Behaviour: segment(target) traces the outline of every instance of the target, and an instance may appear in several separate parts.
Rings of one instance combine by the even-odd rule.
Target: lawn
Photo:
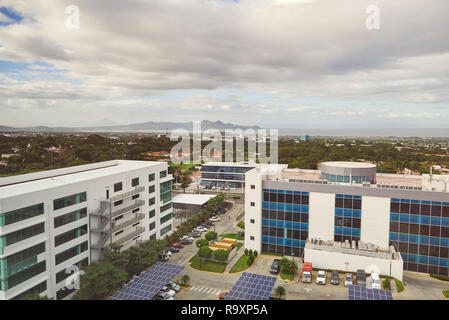
[[[445,297],[449,299],[449,290],[443,290],[442,293]]]
[[[247,255],[242,255],[241,257],[235,264],[230,271],[230,273],[234,273],[243,271],[249,268],[247,262],[249,258],[249,256]]]
[[[293,274],[290,274],[282,272],[280,274],[281,279],[285,279],[284,280],[286,279],[292,281],[293,279]]]
[[[243,243],[241,242],[237,242],[237,252],[243,245]]]
[[[238,234],[234,233],[226,233],[228,234],[224,234],[218,235],[223,238],[228,238],[240,240],[244,240],[244,238],[242,237],[238,237]]]
[[[396,289],[397,287],[397,292],[402,292],[404,289],[403,283],[399,280],[395,279]]]
[[[244,229],[245,229],[245,223],[242,221],[240,221],[237,225],[239,228]]]
[[[202,266],[202,268],[200,268],[200,261],[198,256],[196,253],[189,261],[192,268],[204,271],[207,271],[219,273],[223,273],[226,267],[226,264],[223,264],[211,261],[203,261]]]

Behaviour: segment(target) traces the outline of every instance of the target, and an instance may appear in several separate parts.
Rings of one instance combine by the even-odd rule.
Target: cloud
[[[14,119],[58,122],[69,114],[73,117],[85,106],[89,106],[94,118],[104,110],[96,106],[111,105],[118,114],[112,121],[140,121],[142,116],[130,114],[126,108],[140,104],[141,108],[156,110],[171,109],[170,117],[178,117],[179,113],[188,112],[185,117],[207,118],[222,117],[229,121],[260,122],[256,124],[295,123],[295,117],[321,115],[321,122],[325,127],[335,118],[353,117],[362,119],[368,113],[345,107],[354,103],[363,109],[384,107],[393,115],[405,108],[412,114],[421,114],[419,108],[433,109],[449,103],[449,26],[446,14],[449,8],[447,0],[434,0],[431,6],[419,0],[373,0],[310,1],[278,0],[205,1],[191,0],[95,0],[74,0],[70,3],[79,6],[81,29],[72,31],[66,28],[65,3],[59,0],[3,0],[2,5],[20,14],[24,19],[18,23],[0,27],[0,60],[33,63],[37,61],[46,62],[45,66],[35,65],[20,73],[5,73],[0,80],[0,104],[8,99],[19,103],[2,111],[10,114],[4,118],[14,125]],[[381,29],[374,32],[365,29],[366,7],[373,4],[380,6]],[[30,117],[20,112],[22,103],[29,109],[53,108],[54,115]],[[161,114],[153,115],[162,121],[167,115]],[[188,93],[182,98],[173,98],[181,93]],[[311,105],[313,99],[321,101]],[[63,111],[66,116],[55,115]]]

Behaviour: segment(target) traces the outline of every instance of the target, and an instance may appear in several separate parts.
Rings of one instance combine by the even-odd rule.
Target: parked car
[[[279,259],[274,259],[270,268],[270,273],[274,274],[278,274],[280,270],[280,266],[279,264],[281,260]]]
[[[200,238],[201,236],[201,234],[200,233],[196,233],[192,232],[188,234],[190,238],[191,237],[196,238]]]
[[[317,275],[316,282],[317,284],[321,284],[325,285],[326,284],[327,276],[327,272],[323,270],[319,270]]]
[[[163,250],[163,254],[169,257],[173,256],[172,255],[172,251],[171,253],[169,250]]]
[[[372,288],[375,289],[381,289],[381,284],[380,279],[378,274],[374,273],[372,273],[370,277],[371,279]]]
[[[221,294],[220,292],[219,298],[220,300],[224,300],[226,297],[228,292],[222,292]]]
[[[173,243],[172,246],[173,247],[180,249],[182,249],[184,246],[180,243]]]
[[[200,232],[204,232],[208,230],[207,228],[203,227],[198,227],[194,230],[196,230]]]
[[[178,242],[183,245],[188,245],[193,243],[193,240],[187,239],[183,239]]]
[[[180,240],[185,240],[186,239],[187,240],[194,241],[194,238],[189,236],[184,236],[179,239]]]
[[[350,273],[346,273],[345,278],[344,285],[346,286],[353,285],[353,275]]]
[[[159,292],[155,297],[155,300],[173,300],[173,296],[171,296],[167,293],[163,292]]]
[[[218,222],[221,221],[221,218],[215,217],[211,218],[210,217],[210,221],[214,222]]]
[[[366,275],[364,270],[360,269],[358,270],[357,271],[356,280],[356,284],[362,286],[366,286]]]
[[[339,285],[340,283],[339,273],[335,271],[334,270],[331,274],[331,284],[335,285]]]
[[[181,288],[179,285],[173,282],[171,282],[166,285],[166,286],[171,289],[175,291],[175,292],[179,292]]]
[[[164,254],[159,254],[159,261],[164,262],[169,260],[169,257]]]
[[[167,248],[167,250],[173,253],[176,253],[180,251],[180,249],[175,247],[171,247]]]
[[[162,293],[167,293],[171,296],[173,297],[176,293],[175,291],[168,286],[167,285],[163,287],[160,291]]]

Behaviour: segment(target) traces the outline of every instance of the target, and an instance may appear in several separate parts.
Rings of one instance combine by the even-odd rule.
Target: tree
[[[251,257],[253,254],[253,252],[251,248],[248,252],[248,253]]]
[[[228,259],[229,253],[227,250],[221,249],[219,249],[214,252],[214,258],[219,261],[224,262]]]
[[[206,233],[205,238],[210,241],[211,241],[216,239],[218,235],[217,233],[213,231],[210,231]]]
[[[183,192],[185,193],[185,189],[189,186],[191,181],[190,180],[190,175],[186,172],[182,172],[181,179],[181,187],[183,188]]]
[[[256,250],[255,249],[253,253],[254,257],[257,257],[258,255],[258,251]]]
[[[198,255],[200,260],[200,269],[202,269],[202,260],[210,257],[212,253],[212,251],[209,247],[205,246],[201,247],[200,247],[198,251]]]
[[[190,279],[189,275],[183,275],[181,279],[181,281],[185,286],[188,285],[188,284],[190,280]]]
[[[275,292],[276,296],[280,299],[286,295],[286,291],[284,287],[282,286],[278,286],[275,290]]]
[[[98,263],[92,263],[84,269],[85,273],[80,277],[80,288],[73,298],[76,300],[99,300],[111,294],[121,286],[128,279],[128,274],[123,270],[106,261],[102,260]]]
[[[209,243],[210,242],[206,239],[200,239],[196,241],[196,246],[199,248],[203,246],[207,246]]]
[[[247,263],[250,267],[253,263],[254,261],[254,256],[252,255],[250,255],[247,261]]]
[[[244,254],[247,255],[248,255],[249,250],[246,248],[245,247]]]
[[[283,273],[290,274],[294,274],[297,272],[298,268],[298,266],[296,262],[283,258],[280,262],[281,269]]]

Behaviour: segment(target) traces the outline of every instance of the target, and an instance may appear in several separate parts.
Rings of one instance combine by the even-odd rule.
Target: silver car
[[[346,287],[350,285],[353,285],[353,275],[350,273],[346,273],[345,278],[344,284]]]
[[[166,286],[171,289],[175,291],[175,292],[179,292],[181,288],[179,285],[173,282],[171,282],[166,285]]]

